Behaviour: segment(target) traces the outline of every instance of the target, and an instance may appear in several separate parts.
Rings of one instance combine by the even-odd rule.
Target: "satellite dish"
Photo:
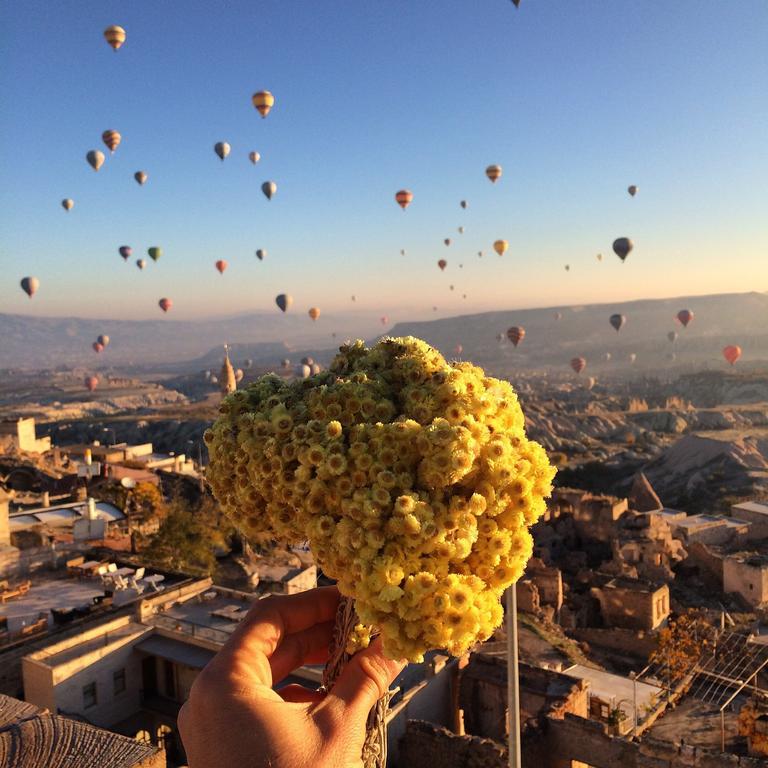
[[[127,489],[131,489],[135,488],[137,484],[135,479],[130,477],[123,477],[120,482],[123,487]]]

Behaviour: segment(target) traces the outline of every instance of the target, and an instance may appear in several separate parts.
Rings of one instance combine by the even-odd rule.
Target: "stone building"
[[[674,538],[671,527],[664,516],[659,512],[639,512],[629,511],[622,516],[617,525],[613,542],[613,559],[622,566],[621,570],[625,575],[659,581],[669,581],[674,579],[673,567],[687,557],[682,542]]]
[[[768,542],[768,502],[750,501],[732,505],[731,512],[731,517],[750,523],[750,528],[748,534],[749,541],[757,541]]]
[[[35,419],[31,418],[20,418],[12,420],[0,421],[0,453],[9,452],[43,453],[51,449],[51,437],[37,438],[36,434]]]
[[[723,592],[736,594],[748,605],[753,608],[762,608],[768,606],[768,554],[748,553],[743,552],[725,556],[723,560]]]
[[[591,587],[590,594],[599,601],[602,618],[606,626],[642,630],[654,630],[661,626],[668,617],[670,609],[670,598],[669,587],[665,584],[658,585],[645,580],[616,577],[599,586]]]

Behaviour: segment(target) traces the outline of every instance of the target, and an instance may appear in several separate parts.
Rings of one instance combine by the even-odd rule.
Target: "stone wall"
[[[696,542],[688,545],[688,559],[685,565],[692,565],[698,567],[703,577],[714,584],[718,590],[722,590],[723,580],[723,555],[709,548],[704,544]]]
[[[25,549],[19,549],[15,547],[0,548],[0,578],[16,578],[25,576],[44,569],[55,569],[63,567],[67,560],[86,551],[89,547],[85,542],[68,544],[58,543],[52,546],[36,547]]]
[[[618,628],[603,629],[599,628],[579,628],[568,631],[569,636],[577,640],[586,642],[591,646],[607,649],[643,661],[643,666],[648,657],[657,647],[657,640],[655,635],[649,632]]]
[[[424,721],[410,720],[407,725],[405,734],[400,742],[399,759],[396,764],[400,768],[416,768],[420,766],[431,766],[435,768],[507,768],[507,752],[503,746],[491,740],[472,736],[455,734],[442,727]]]

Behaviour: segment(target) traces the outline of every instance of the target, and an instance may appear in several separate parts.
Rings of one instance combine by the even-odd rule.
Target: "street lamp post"
[[[521,768],[520,719],[519,692],[518,643],[516,585],[512,584],[506,591],[506,624],[507,646],[507,687],[508,731],[508,762],[509,768]]]

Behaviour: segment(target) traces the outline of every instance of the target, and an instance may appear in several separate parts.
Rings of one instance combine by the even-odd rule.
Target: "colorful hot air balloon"
[[[123,27],[112,25],[105,29],[104,36],[109,45],[116,51],[122,46],[126,39],[126,33]]]
[[[62,207],[67,211],[70,211],[74,206],[74,201],[71,199],[64,199],[61,203]]]
[[[146,265],[146,261],[143,259],[139,259],[136,261],[136,265],[140,270],[144,269]]]
[[[113,129],[109,129],[102,133],[102,141],[107,146],[111,153],[114,153],[121,141],[121,134],[117,131]]]
[[[274,96],[269,91],[263,90],[253,94],[252,99],[253,104],[263,118],[265,118],[273,106],[275,101]]]
[[[516,348],[525,337],[526,333],[524,328],[520,326],[511,326],[507,331],[507,337],[512,343]]]
[[[104,348],[104,345],[103,345],[97,341],[93,342],[92,347],[97,354],[102,352]]]
[[[97,342],[103,346],[105,348],[109,345],[110,341],[110,337],[108,335],[102,334],[97,337]]]
[[[727,362],[732,366],[738,361],[742,354],[742,349],[737,345],[728,345],[723,348],[722,353]]]
[[[308,310],[308,314],[310,318],[314,321],[315,321],[319,318],[320,314],[320,309],[316,307],[312,307]]]
[[[492,183],[495,183],[502,175],[502,167],[498,165],[489,165],[486,169],[485,173]]]
[[[148,248],[148,254],[153,261],[157,262],[162,255],[162,248],[155,246]]]
[[[389,321],[388,316],[385,315],[380,318],[380,321],[383,326],[385,326],[387,325]]]
[[[159,300],[158,304],[164,313],[167,313],[172,306],[172,300],[164,297]]]
[[[98,171],[103,164],[105,159],[104,154],[98,150],[90,150],[86,155],[87,161],[95,171]]]
[[[127,261],[127,260],[132,254],[132,247],[125,245],[119,247],[119,253],[123,259]]]
[[[460,344],[456,344],[453,351],[455,356],[457,356],[457,357],[461,355],[463,351],[463,346]]]
[[[223,161],[230,153],[231,149],[230,145],[226,142],[217,142],[214,146],[214,150],[217,155]]]
[[[619,237],[613,243],[613,250],[623,263],[633,248],[633,243],[629,238],[623,237]]]
[[[584,357],[574,357],[570,362],[571,367],[578,375],[585,369],[587,362]]]
[[[679,334],[675,331],[669,331],[667,335],[668,340],[672,343],[674,343],[677,341]]]
[[[683,309],[677,313],[676,318],[686,329],[690,322],[693,320],[694,316],[693,312],[687,309]]]
[[[215,267],[222,275],[227,268],[228,264],[227,260],[220,260],[215,261]]]
[[[84,379],[84,384],[86,388],[87,388],[89,392],[93,392],[97,388],[99,381],[98,377],[94,375],[90,376],[86,376]]]
[[[138,171],[134,173],[134,178],[139,185],[144,185],[148,178],[148,174],[144,171]]]
[[[404,211],[413,200],[413,193],[408,190],[401,190],[396,193],[395,198],[396,202],[400,205]]]
[[[636,185],[630,185],[628,188],[628,193],[633,197],[637,194],[638,188]]]
[[[626,316],[619,314],[612,314],[609,319],[609,322],[611,325],[618,333],[626,322]]]
[[[285,313],[291,305],[293,301],[292,297],[287,294],[280,294],[276,297],[275,301],[278,307]]]
[[[466,209],[468,207],[468,203],[466,200],[462,200],[460,203],[460,205],[462,209]]]
[[[493,247],[499,256],[502,256],[508,249],[509,245],[506,240],[498,240],[494,242]]]
[[[451,239],[449,238],[445,238],[444,241],[445,246],[449,247],[451,243]]]
[[[266,181],[261,185],[261,189],[263,193],[270,201],[277,191],[277,186],[275,182],[271,181]]]
[[[31,299],[38,289],[40,284],[39,280],[33,276],[23,277],[20,283],[21,287],[28,296]]]
[[[249,158],[252,163],[253,164],[254,164],[258,163],[260,159],[260,155],[259,153],[255,151],[251,151],[249,154]]]
[[[255,254],[260,261],[263,261],[264,259],[267,255],[267,251],[264,249],[259,249],[257,250],[256,250]]]

